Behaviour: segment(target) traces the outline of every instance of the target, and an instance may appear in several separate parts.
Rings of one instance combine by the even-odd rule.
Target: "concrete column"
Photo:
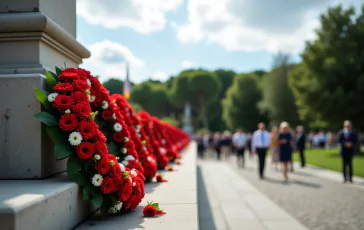
[[[0,127],[0,179],[19,179],[42,178],[66,171],[66,160],[57,161],[54,154],[52,141],[48,138],[42,125],[32,116],[36,113],[41,111],[41,105],[34,96],[33,88],[46,88],[45,71],[50,70],[54,71],[54,66],[63,67],[65,62],[68,67],[76,67],[81,63],[83,58],[88,58],[91,53],[76,40],[76,0],[0,0],[0,114],[1,118]]]

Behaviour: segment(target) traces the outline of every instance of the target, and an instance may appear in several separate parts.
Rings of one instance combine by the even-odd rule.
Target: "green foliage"
[[[48,111],[52,111],[52,109],[53,109],[51,105],[48,101],[48,96],[50,93],[45,90],[40,89],[36,88],[34,88],[35,95],[38,100],[43,104],[44,108]]]
[[[123,89],[124,85],[123,81],[116,79],[112,78],[103,83],[104,87],[110,92],[110,95],[115,94],[121,94],[123,93]]]
[[[364,127],[364,120],[361,118],[364,113],[364,104],[362,100],[364,96],[364,6],[359,14],[355,14],[353,8],[343,9],[341,6],[330,8],[327,13],[321,16],[321,26],[317,31],[317,40],[306,43],[306,48],[302,55],[303,63],[297,67],[290,77],[290,82],[298,105],[300,118],[311,121],[317,120],[315,119],[328,121],[330,127],[340,127],[344,119],[351,119],[356,127]]]
[[[67,165],[67,174],[68,178],[69,178],[73,181],[75,181],[76,175],[78,174],[82,167],[82,163],[80,159],[79,158],[75,156],[72,156],[68,158]]]
[[[261,91],[258,87],[257,76],[253,74],[245,75],[247,74],[242,74],[235,77],[232,86],[229,88],[223,101],[223,116],[228,125],[231,129],[235,129],[241,127],[247,130],[252,131],[256,129],[257,123],[265,121],[265,117],[259,112],[257,105],[262,97]]]
[[[142,110],[144,110],[144,108],[139,104],[134,102],[130,102],[131,105],[135,113],[137,113]]]
[[[63,159],[71,155],[72,153],[72,149],[70,145],[68,144],[63,144],[59,143],[55,145],[55,149],[56,159]]]
[[[58,126],[58,122],[56,118],[54,116],[47,112],[40,112],[34,115],[34,117],[38,119],[40,121],[46,125],[51,127],[54,126]]]
[[[46,71],[46,77],[48,88],[52,93],[53,91],[54,86],[57,84],[57,80],[52,76],[55,76],[55,74],[50,72],[51,71]]]
[[[178,119],[177,121],[174,117],[170,116],[167,116],[169,117],[164,117],[160,118],[160,120],[167,123],[172,125],[176,127],[179,127],[179,124]]]
[[[100,190],[95,190],[94,193],[92,200],[92,202],[95,206],[97,208],[101,207],[101,206],[103,203],[103,195]],[[110,207],[109,205],[106,207]]]

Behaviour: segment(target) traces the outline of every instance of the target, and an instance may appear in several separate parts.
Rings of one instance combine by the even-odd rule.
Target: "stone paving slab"
[[[264,195],[242,177],[233,169],[227,163],[208,160],[198,162],[201,175],[201,182],[199,179],[199,194],[204,191],[208,200],[201,203],[199,199],[199,205],[210,207],[199,207],[200,210],[211,210],[211,214],[210,219],[205,213],[199,213],[200,217],[200,230],[222,229],[239,230],[263,230],[278,229],[283,230],[287,229],[294,230],[307,230],[307,228],[297,221],[289,214]]]

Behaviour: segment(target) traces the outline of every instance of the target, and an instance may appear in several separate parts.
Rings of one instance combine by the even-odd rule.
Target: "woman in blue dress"
[[[283,175],[285,180],[288,180],[288,172],[289,164],[290,164],[292,160],[292,156],[294,140],[289,128],[289,124],[286,122],[282,122],[280,125],[280,132],[278,140],[279,140],[279,153],[280,161],[282,162],[283,166]]]

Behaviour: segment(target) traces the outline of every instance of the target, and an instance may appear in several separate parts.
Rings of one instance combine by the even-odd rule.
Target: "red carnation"
[[[67,68],[62,71],[62,73],[58,76],[58,80],[67,82],[79,79],[79,76],[76,69],[72,68]]]
[[[86,81],[88,77],[89,75],[90,77],[90,72],[81,68],[77,68],[79,69],[76,69],[76,71],[79,76],[80,80],[82,80]]]
[[[89,79],[91,82],[93,90],[94,88],[96,91],[100,91],[100,90],[102,87],[102,85],[98,79],[92,76],[90,76]]]
[[[131,210],[134,204],[134,203],[137,199],[138,198],[134,195],[132,195],[128,201],[127,201],[125,206],[125,210]]]
[[[57,83],[54,87],[54,91],[57,92],[63,93],[66,92],[72,92],[73,90],[73,86],[69,83]]]
[[[59,126],[62,131],[71,131],[75,129],[78,125],[78,121],[75,115],[73,114],[63,114],[59,121]]]
[[[118,163],[115,163],[111,168],[110,173],[112,177],[116,180],[122,184],[118,184],[121,185],[122,185],[123,181],[121,168],[120,167]]]
[[[169,181],[162,178],[164,177],[160,174],[159,173],[156,177],[157,182],[167,182]]]
[[[124,139],[124,135],[123,137],[122,132],[115,132],[113,135],[113,140],[119,143],[121,143]]]
[[[115,183],[114,179],[108,176],[104,178],[101,185],[101,191],[105,194],[110,194],[111,192],[115,192],[117,188]]]
[[[96,133],[96,140],[103,142],[107,142],[105,141],[107,140],[104,134],[98,129],[95,130],[97,130]]]
[[[71,96],[75,101],[77,103],[82,103],[89,104],[89,100],[86,94],[82,92],[76,91],[77,92],[73,92],[71,95]]]
[[[101,157],[101,158],[95,166],[95,169],[101,174],[106,174],[110,169],[110,162],[107,156],[105,157]]]
[[[84,92],[91,87],[86,83],[88,82],[81,80],[75,80],[72,84],[74,88],[74,90]]]
[[[97,108],[101,106],[101,101],[96,100],[91,104],[96,108]]]
[[[94,126],[90,122],[86,121],[80,121],[79,125],[77,129],[78,132],[80,132],[83,138],[83,139],[87,140],[93,138],[95,136],[96,132]]]
[[[132,193],[132,184],[129,179],[126,179],[122,190],[119,193],[119,201],[124,202],[126,202],[130,197]]]
[[[89,142],[82,142],[76,147],[76,151],[80,159],[87,160],[88,160],[92,157],[95,152],[95,150],[93,144]]]
[[[91,113],[92,111],[89,105],[83,104],[77,103],[79,104],[76,104],[73,108],[73,112],[81,119],[87,119]],[[57,95],[56,99],[58,97]]]
[[[109,110],[104,110],[102,113],[102,118],[105,120],[111,119],[109,118],[112,116],[112,112]]]
[[[143,211],[143,215],[146,217],[151,217],[155,216],[157,212],[156,208],[150,205],[148,205],[144,207]]]
[[[58,109],[67,109],[71,108],[74,104],[75,103],[73,99],[69,96],[65,95],[59,95],[55,98],[53,106]]]
[[[96,141],[94,144],[96,153],[97,153],[101,156],[107,156],[108,152],[108,149],[106,144],[104,143],[106,142],[100,141]]]

